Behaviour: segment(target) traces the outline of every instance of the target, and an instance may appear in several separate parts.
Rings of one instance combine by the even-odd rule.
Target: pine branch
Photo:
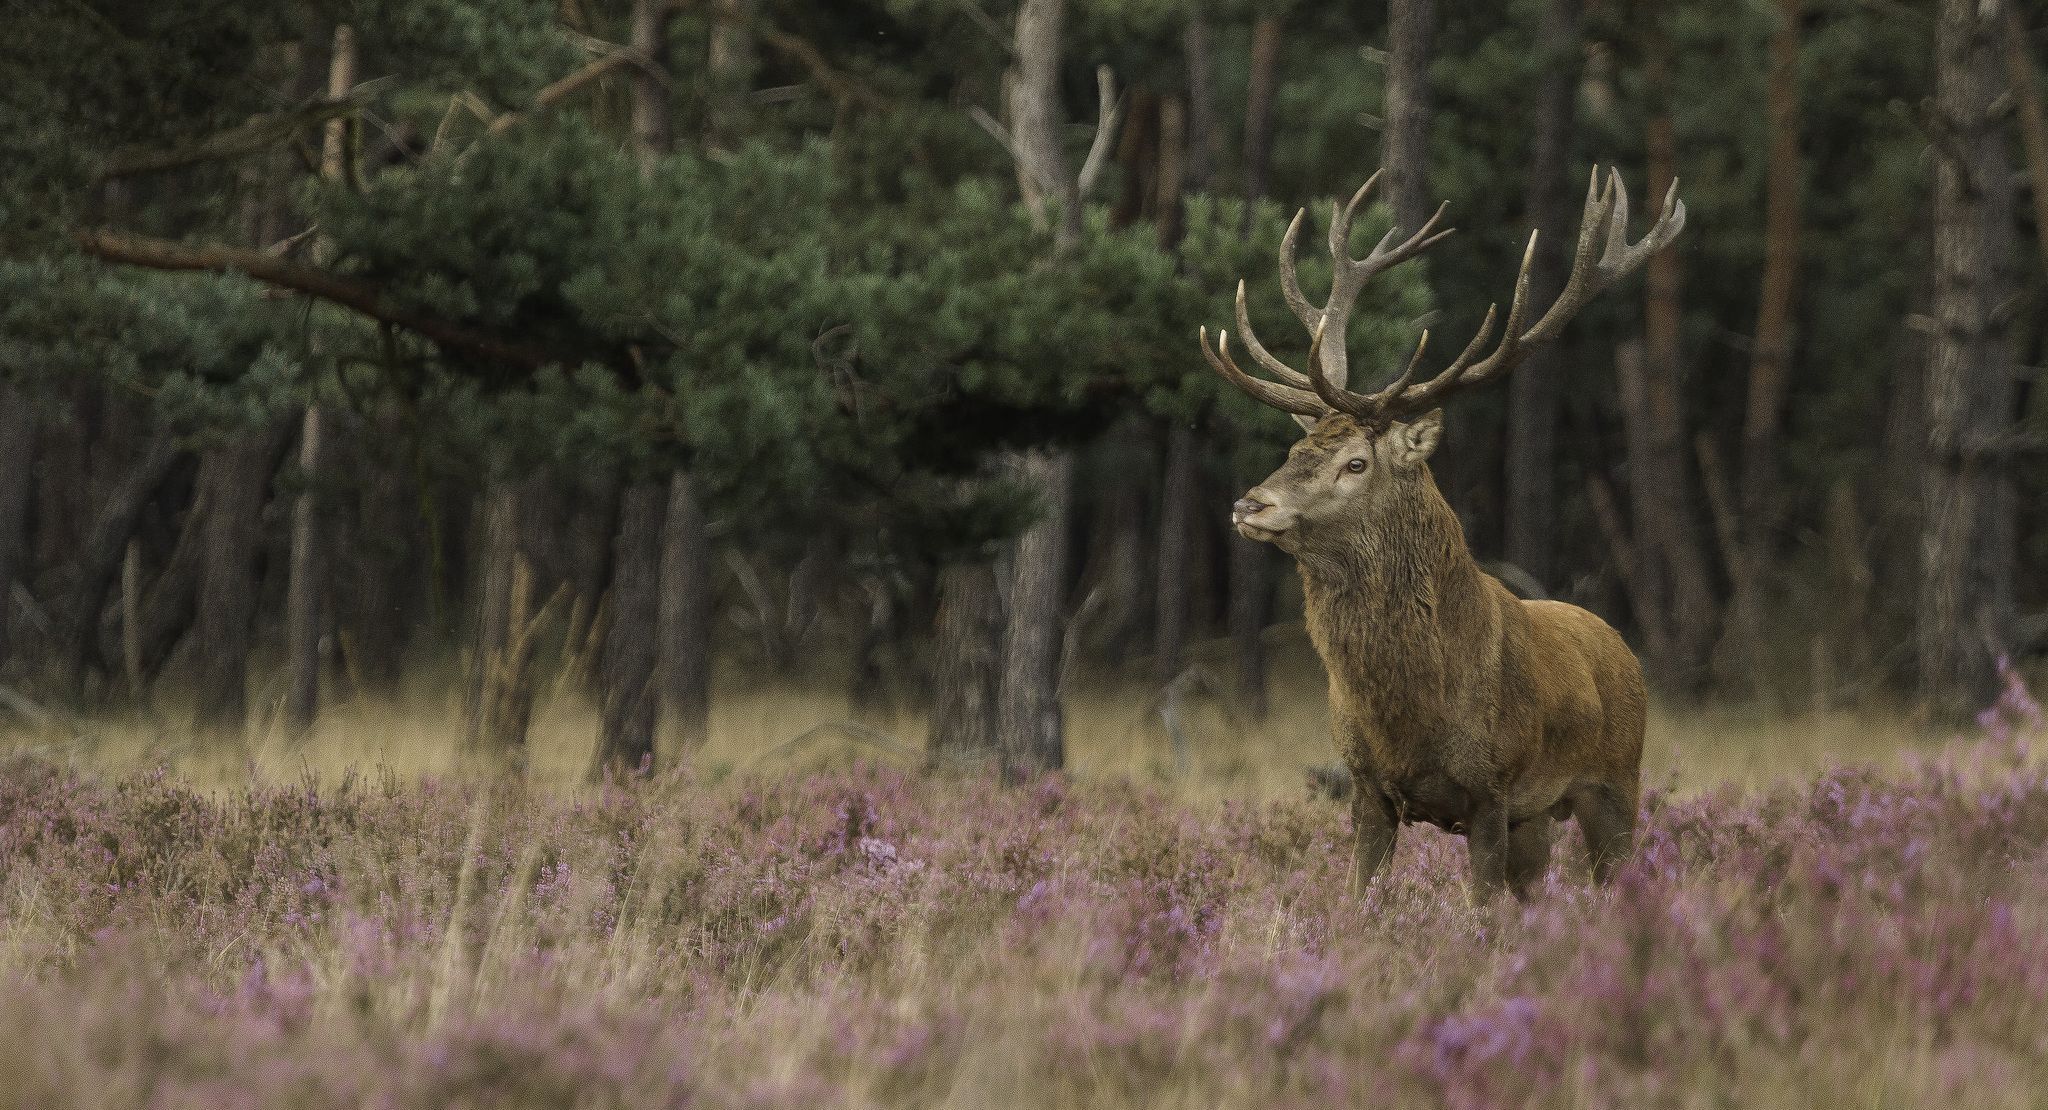
[[[456,350],[530,372],[565,360],[543,349],[496,336],[457,322],[386,304],[377,287],[356,282],[262,251],[215,244],[193,245],[102,228],[76,231],[73,238],[89,254],[107,261],[157,270],[243,274],[262,283],[324,300],[378,321],[411,331],[446,349]]]
[[[236,126],[185,145],[168,148],[127,147],[113,152],[101,169],[102,181],[168,171],[206,162],[231,160],[256,154],[304,130],[351,113],[391,79],[387,78],[361,84],[342,97],[316,100],[288,111],[257,115]]]

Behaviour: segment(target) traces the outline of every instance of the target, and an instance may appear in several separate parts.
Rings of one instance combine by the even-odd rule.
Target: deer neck
[[[1468,551],[1459,521],[1423,468],[1343,530],[1296,552],[1304,587],[1308,628],[1335,690],[1360,710],[1374,712],[1413,702],[1417,687],[1442,688],[1448,668],[1470,653],[1452,644],[1480,631],[1487,611],[1481,572]]]

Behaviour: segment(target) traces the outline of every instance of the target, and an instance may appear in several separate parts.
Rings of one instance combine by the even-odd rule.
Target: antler
[[[1323,309],[1315,309],[1302,292],[1296,268],[1296,244],[1304,213],[1297,213],[1280,246],[1280,277],[1288,306],[1315,337],[1304,374],[1285,365],[1261,344],[1251,329],[1242,280],[1235,305],[1238,327],[1254,360],[1276,380],[1269,381],[1247,375],[1230,356],[1227,333],[1219,333],[1218,351],[1210,351],[1205,327],[1200,335],[1203,352],[1217,372],[1259,401],[1300,416],[1316,417],[1335,409],[1376,428],[1430,410],[1457,391],[1483,384],[1511,371],[1533,349],[1554,339],[1589,301],[1671,242],[1684,227],[1685,209],[1673,180],[1657,222],[1636,244],[1626,241],[1630,207],[1620,173],[1610,168],[1604,187],[1597,166],[1590,184],[1571,271],[1561,292],[1533,326],[1523,329],[1537,235],[1532,231],[1517,277],[1502,339],[1483,359],[1478,357],[1492,338],[1498,305],[1490,307],[1477,333],[1447,368],[1420,384],[1411,384],[1427,348],[1429,333],[1425,331],[1404,370],[1390,383],[1369,395],[1350,391],[1343,335],[1359,292],[1371,277],[1420,253],[1452,231],[1434,231],[1444,207],[1396,247],[1392,228],[1362,261],[1349,258],[1348,240],[1353,214],[1381,176],[1376,172],[1345,205],[1333,208],[1329,244],[1334,266],[1331,294]],[[1333,331],[1339,342],[1325,346],[1324,335]]]

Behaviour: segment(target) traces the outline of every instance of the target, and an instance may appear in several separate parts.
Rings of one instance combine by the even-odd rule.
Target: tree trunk
[[[2044,260],[2048,260],[2048,107],[2044,107],[2038,72],[2034,59],[2029,31],[2021,5],[2013,0],[2004,0],[2005,46],[2008,73],[2015,97],[2021,141],[2028,170],[2037,246]]]
[[[609,596],[610,623],[604,635],[601,664],[601,730],[590,777],[653,770],[657,692],[655,678],[659,642],[660,586],[665,507],[669,497],[669,483],[639,482],[628,486],[622,493],[613,550],[613,570]]]
[[[1161,486],[1158,540],[1154,654],[1155,680],[1163,686],[1179,674],[1186,642],[1194,535],[1191,516],[1197,495],[1198,473],[1194,432],[1176,421],[1168,433],[1165,469]]]
[[[1529,303],[1546,306],[1555,298],[1564,277],[1564,250],[1573,237],[1569,165],[1574,128],[1580,53],[1579,0],[1547,0],[1537,41],[1541,70],[1533,111],[1533,135],[1525,206],[1528,223],[1542,230],[1530,282]],[[1536,349],[1510,378],[1505,476],[1504,557],[1550,590],[1555,572],[1557,429],[1564,358],[1562,352],[1548,347]]]
[[[318,707],[327,571],[324,555],[327,546],[321,502],[326,432],[319,403],[308,404],[302,418],[298,464],[302,486],[293,509],[286,608],[285,653],[286,687],[283,723],[288,734],[298,736],[310,727]],[[344,23],[334,30],[327,87],[329,99],[341,99],[354,87],[357,64],[356,38],[352,27]],[[337,182],[347,177],[349,120],[345,117],[329,121],[325,128],[321,176]]]
[[[1191,14],[1184,33],[1183,50],[1188,71],[1187,150],[1184,188],[1190,192],[1202,192],[1208,190],[1215,166],[1218,140],[1211,34],[1205,15],[1197,8]]]
[[[1778,444],[1793,344],[1793,309],[1800,256],[1803,163],[1799,140],[1799,50],[1800,0],[1777,0],[1778,21],[1772,35],[1765,112],[1768,143],[1764,206],[1765,254],[1745,413],[1738,556],[1729,569],[1732,584],[1727,641],[1732,672],[1756,687],[1763,666],[1764,613],[1782,498],[1779,488]]]
[[[0,674],[6,674],[12,660],[11,615],[15,607],[11,594],[28,556],[28,511],[33,484],[37,423],[35,414],[22,395],[12,384],[0,379]]]
[[[1386,175],[1396,223],[1409,232],[1421,227],[1435,207],[1430,201],[1428,147],[1431,116],[1429,73],[1436,19],[1435,0],[1390,0],[1388,29],[1389,47],[1386,69],[1385,112],[1381,163]]]
[[[1007,626],[1001,646],[1002,676],[997,717],[998,747],[1003,754],[1006,774],[1028,774],[1060,768],[1064,755],[1059,669],[1069,550],[1072,456],[1062,448],[1013,456],[1011,463],[1018,478],[1037,497],[1044,514],[1013,545]],[[1022,0],[1014,24],[1015,63],[1004,81],[1020,194],[1042,222],[1049,196],[1062,204],[1055,230],[1055,256],[1066,257],[1078,243],[1082,225],[1080,189],[1060,146],[1058,84],[1064,0]]]
[[[523,764],[533,687],[520,653],[513,649],[530,624],[531,569],[522,545],[522,506],[529,483],[499,476],[487,484],[482,496],[482,540],[475,581],[478,585],[471,666],[465,703],[465,750],[471,756],[517,768]]]
[[[1983,704],[1996,690],[1996,665],[2012,644],[2015,504],[2006,457],[1998,445],[2011,432],[2015,386],[2002,307],[2012,290],[2013,191],[2003,132],[1993,106],[2001,95],[1998,2],[1942,0],[1937,20],[1935,122],[1947,140],[1937,144],[1934,198],[1935,274],[1933,313],[1936,330],[1926,396],[1928,448],[1918,646],[1922,694],[1932,709],[1946,716],[1959,716]]]
[[[203,726],[236,731],[246,724],[248,667],[263,547],[262,516],[282,434],[273,431],[244,436],[239,441],[207,451],[202,471],[207,511],[201,535],[204,557],[195,602],[194,646],[195,668],[194,708]]]
[[[1070,529],[1073,458],[1067,450],[1043,450],[1024,453],[1014,458],[1018,481],[1040,495],[1043,516],[1014,545],[1003,649],[999,736],[1007,776],[1023,777],[1060,769],[1064,764],[1063,716],[1060,693],[1060,668]]]
[[[680,471],[671,478],[662,545],[660,573],[658,684],[662,742],[679,754],[700,747],[708,738],[709,690],[713,649],[714,593],[711,573],[713,556],[707,520],[691,479]]]
[[[994,570],[986,562],[948,564],[939,573],[933,664],[934,703],[928,723],[927,758],[932,765],[971,765],[995,762],[998,754],[998,695],[1002,657],[1003,619]]]
[[[1229,536],[1229,589],[1228,622],[1237,682],[1246,713],[1254,719],[1263,718],[1268,704],[1266,662],[1262,633],[1271,615],[1273,560],[1269,546],[1238,536],[1233,530]],[[1277,17],[1260,17],[1253,27],[1244,136],[1245,211],[1239,227],[1240,237],[1249,235],[1253,211],[1267,193],[1272,145],[1274,95],[1277,85],[1281,25]]]
[[[709,86],[705,107],[707,129],[706,144],[713,149],[730,150],[736,146],[747,122],[746,82],[756,66],[756,41],[751,25],[753,0],[715,0],[713,7],[714,16],[706,52],[706,70]]]
[[[1274,129],[1274,108],[1278,82],[1278,64],[1282,35],[1282,24],[1277,16],[1263,15],[1254,22],[1252,31],[1243,147],[1246,205],[1240,228],[1241,235],[1249,233],[1253,209],[1268,193]]]
[[[1631,460],[1646,471],[1641,489],[1646,496],[1636,509],[1660,555],[1670,608],[1666,620],[1674,657],[1664,680],[1677,692],[1696,692],[1714,633],[1715,607],[1707,566],[1693,526],[1689,492],[1690,448],[1685,426],[1681,385],[1682,259],[1679,251],[1659,251],[1647,262],[1642,405],[1647,457]],[[1646,82],[1651,94],[1647,147],[1649,196],[1663,196],[1676,172],[1676,135],[1669,103],[1669,43],[1660,30],[1651,30],[1646,60]]]
[[[318,707],[323,630],[325,569],[323,525],[319,483],[323,475],[323,416],[319,405],[309,405],[303,414],[298,462],[303,487],[294,504],[289,557],[289,577],[286,602],[286,694],[283,722],[288,735],[301,735],[310,727]]]
[[[66,686],[76,684],[95,646],[100,617],[141,513],[168,478],[180,455],[169,432],[157,431],[147,446],[143,457],[106,496],[67,575],[67,588],[57,617],[56,658]]]

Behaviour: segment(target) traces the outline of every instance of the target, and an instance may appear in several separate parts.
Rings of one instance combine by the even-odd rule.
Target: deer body
[[[1547,866],[1554,821],[1572,817],[1583,831],[1598,881],[1632,848],[1647,700],[1639,664],[1618,634],[1593,614],[1570,604],[1520,600],[1478,566],[1427,467],[1441,434],[1440,401],[1456,391],[1505,374],[1534,346],[1550,341],[1586,301],[1674,238],[1685,218],[1673,188],[1657,226],[1637,245],[1626,242],[1627,204],[1617,175],[1603,189],[1596,173],[1571,274],[1557,300],[1534,325],[1524,328],[1530,242],[1501,344],[1480,360],[1495,314],[1445,372],[1410,385],[1429,338],[1391,384],[1369,395],[1349,391],[1341,335],[1352,304],[1367,278],[1436,242],[1435,217],[1396,248],[1392,230],[1365,260],[1349,258],[1350,219],[1374,182],[1333,213],[1329,240],[1336,274],[1328,303],[1319,311],[1303,297],[1293,263],[1299,215],[1281,246],[1281,276],[1289,305],[1313,335],[1305,375],[1282,364],[1251,335],[1241,284],[1236,311],[1247,349],[1274,380],[1255,379],[1235,365],[1226,333],[1202,348],[1215,370],[1258,400],[1293,413],[1306,430],[1283,466],[1233,506],[1239,532],[1293,554],[1303,581],[1308,630],[1328,673],[1333,731],[1353,779],[1354,881],[1362,887],[1387,864],[1400,825],[1421,821],[1462,833],[1468,838],[1474,890],[1482,898],[1504,887],[1522,897]]]

